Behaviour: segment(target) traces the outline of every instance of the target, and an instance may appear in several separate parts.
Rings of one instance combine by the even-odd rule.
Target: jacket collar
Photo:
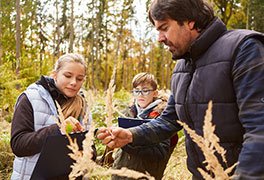
[[[57,87],[53,78],[46,76],[41,76],[40,80],[39,80],[35,83],[41,85],[49,92],[53,99],[58,101],[60,105],[64,104],[69,98],[62,93],[60,91]]]
[[[198,37],[192,44],[190,48],[189,52],[185,53],[182,57],[182,58],[187,60],[191,59],[195,60],[199,58],[202,54],[206,52],[207,50],[220,36],[227,31],[225,24],[218,18],[215,18],[201,33]]]
[[[137,111],[138,115],[137,113],[137,118],[142,119],[144,119],[144,116],[148,115],[151,110],[163,101],[160,99],[158,99],[148,105],[147,107],[143,109],[139,107],[138,103],[136,101],[135,104]]]

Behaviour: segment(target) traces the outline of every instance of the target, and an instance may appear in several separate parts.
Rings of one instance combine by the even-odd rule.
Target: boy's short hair
[[[133,88],[135,88],[140,85],[143,84],[150,84],[154,91],[155,89],[156,91],[158,84],[157,86],[157,82],[153,74],[147,73],[148,72],[144,72],[140,73],[134,76],[133,81],[132,79],[132,84]]]

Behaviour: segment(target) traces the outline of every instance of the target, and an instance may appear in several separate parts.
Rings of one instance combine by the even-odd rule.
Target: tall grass
[[[0,179],[10,179],[11,175],[12,167],[14,156],[11,150],[10,145],[10,123],[9,123],[5,120],[2,118],[0,118],[0,157]]]
[[[203,132],[203,136],[197,135],[194,130],[190,129],[186,124],[179,121],[179,122],[190,136],[195,143],[200,147],[204,155],[205,159],[204,165],[205,164],[206,164],[205,168],[209,171],[207,172],[200,168],[198,168],[198,170],[206,180],[213,180],[211,179],[220,180],[227,180],[231,179],[228,174],[234,169],[237,164],[236,162],[233,166],[232,166],[226,169],[224,169],[216,156],[216,152],[217,153],[221,156],[222,160],[226,163],[227,162],[225,156],[226,151],[219,145],[219,139],[214,132],[215,131],[215,127],[212,123],[212,101],[210,101],[208,105],[208,109],[206,110],[206,114],[204,120]]]

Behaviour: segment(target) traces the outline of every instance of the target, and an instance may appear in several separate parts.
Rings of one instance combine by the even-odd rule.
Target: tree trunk
[[[71,16],[70,31],[70,39],[69,48],[69,52],[73,53],[71,52],[73,52],[73,48],[74,34],[74,2],[75,1],[71,0]]]
[[[20,69],[20,65],[21,51],[20,43],[21,37],[20,19],[20,11],[21,13],[20,4],[20,0],[16,0],[16,74],[19,74]]]
[[[2,59],[3,53],[2,38],[2,16],[0,16],[0,65],[2,65]],[[0,14],[2,14],[2,4],[0,1]]]
[[[106,20],[105,29],[105,50],[104,55],[105,53],[105,71],[104,82],[105,80],[104,85],[104,89],[107,89],[107,85],[106,81],[107,83],[109,78],[108,75],[109,77],[108,73],[109,75],[108,66],[108,23]]]
[[[249,12],[250,8],[250,1],[248,1],[246,7],[246,29],[250,29],[249,24],[249,14],[250,10]]]
[[[60,43],[60,28],[59,15],[59,11],[58,0],[55,1],[56,13],[56,20],[55,18],[56,24],[56,30],[54,34],[55,34],[55,42],[54,40],[55,46],[54,53],[53,64],[54,64],[56,60],[54,59],[57,59],[60,55],[59,51]]]
[[[91,38],[92,41],[91,46],[91,52],[90,50],[91,54],[91,78],[92,76],[91,81],[91,86],[93,90],[95,87],[95,81],[94,83],[95,79],[94,77],[95,75],[95,69],[94,62],[95,58],[94,53],[95,41],[94,34],[95,30],[94,19],[92,19],[92,23]],[[94,4],[94,0],[92,2],[92,8],[95,8]]]

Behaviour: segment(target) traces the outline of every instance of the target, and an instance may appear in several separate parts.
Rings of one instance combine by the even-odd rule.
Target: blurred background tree
[[[84,1],[80,0],[65,0],[61,1],[55,0],[34,0],[30,1],[22,0],[11,1],[7,0],[0,0],[0,67],[1,71],[0,90],[0,107],[5,112],[11,114],[17,95],[21,92],[31,83],[37,80],[41,74],[47,75],[51,70],[56,59],[61,55],[68,52],[76,52],[82,54],[85,58],[88,64],[87,71],[87,79],[85,83],[85,88],[89,89],[106,90],[113,68],[117,67],[116,81],[117,91],[123,88],[129,91],[131,87],[130,83],[134,75],[139,72],[146,71],[153,73],[157,78],[161,89],[169,89],[170,83],[170,77],[176,62],[171,60],[171,55],[164,47],[156,42],[156,34],[152,26],[147,19],[147,10],[150,0],[145,1],[141,0],[88,0]],[[228,29],[237,28],[246,28],[264,32],[264,20],[261,13],[264,12],[264,0],[210,0],[217,14],[227,25]]]

